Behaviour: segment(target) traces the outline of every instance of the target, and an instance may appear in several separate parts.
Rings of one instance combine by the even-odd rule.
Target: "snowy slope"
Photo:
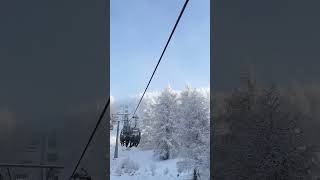
[[[173,159],[164,161],[160,161],[155,159],[151,150],[146,151],[139,149],[139,145],[136,149],[135,147],[131,148],[122,147],[119,142],[119,149],[118,154],[119,158],[114,159],[114,150],[116,142],[116,128],[110,132],[110,156],[111,154],[110,163],[111,167],[110,172],[111,176],[111,180],[161,180],[183,180],[190,179],[191,175],[181,175],[177,176],[178,174],[176,166],[176,162],[181,159]],[[131,163],[130,167],[134,167],[135,171],[125,173],[121,167],[126,161],[127,165],[129,160]]]

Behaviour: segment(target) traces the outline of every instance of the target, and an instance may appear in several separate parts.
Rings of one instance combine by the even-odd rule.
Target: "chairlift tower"
[[[122,116],[123,118],[123,127],[120,134],[120,142],[122,146],[126,145],[125,146],[130,148],[134,146],[137,147],[140,142],[141,137],[141,133],[138,127],[137,128],[137,123],[138,117],[133,115],[132,120],[133,118],[135,123],[133,128],[132,126],[131,128],[129,116],[130,114],[128,111],[128,106],[125,106],[124,110],[124,113],[118,113],[111,115],[114,117]],[[118,158],[118,147],[119,131],[120,121],[118,120],[117,132],[116,139],[116,143],[114,155],[114,158]]]
[[[112,117],[114,117],[118,119],[117,124],[117,128],[116,143],[114,155],[114,158],[118,158],[118,147],[119,131],[120,121],[118,117],[121,115],[122,117],[123,115],[123,120],[124,124],[123,128],[126,129],[123,131],[129,131],[130,129],[129,122],[129,118],[128,107],[126,104],[124,111],[124,113],[119,113],[119,112],[115,114],[112,114]]]

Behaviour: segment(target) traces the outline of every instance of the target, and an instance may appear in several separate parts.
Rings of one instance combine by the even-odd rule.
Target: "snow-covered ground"
[[[158,160],[153,157],[152,150],[142,150],[138,147],[128,148],[120,146],[119,142],[118,158],[114,159],[114,150],[116,142],[116,127],[110,133],[110,163],[111,167],[110,172],[111,180],[164,180],[164,179],[169,180],[183,180],[190,179],[190,175],[183,174],[179,174],[179,177],[177,172],[176,163],[181,159],[174,159],[163,161]],[[126,171],[126,166],[128,170]]]

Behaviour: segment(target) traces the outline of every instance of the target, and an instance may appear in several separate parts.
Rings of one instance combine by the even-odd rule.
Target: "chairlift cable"
[[[148,88],[157,69],[161,61],[163,56],[172,37],[178,24],[187,5],[189,1],[190,0],[186,0],[182,9],[174,26],[169,37],[165,46],[157,63],[155,68],[147,85],[141,98],[140,99],[138,104],[134,111],[133,116],[135,115],[137,110],[140,105],[143,98]],[[108,100],[108,101],[104,107],[103,111],[102,112],[100,115],[95,127],[82,153],[74,169],[72,174],[69,179],[70,180],[72,179],[78,167],[88,148],[95,134],[95,133],[99,126],[110,103],[110,96]]]
[[[153,72],[149,81],[143,93],[141,98],[140,99],[138,104],[134,111],[133,116],[136,114],[137,110],[140,105],[143,98],[149,86],[156,71],[161,61],[164,54],[171,39],[180,20],[189,1],[190,0],[186,0],[182,9],[180,12],[180,13],[173,28],[169,37],[164,48],[158,61]]]
[[[94,129],[90,136],[90,137],[80,157],[73,171],[71,176],[70,176],[69,180],[71,180],[75,174],[79,165],[87,150],[97,130],[105,114],[107,109],[108,109],[110,102],[110,96],[109,98],[103,109],[101,113]]]
[[[186,0],[182,9],[177,19],[169,37],[164,48],[158,61],[155,67],[147,85],[144,91],[134,112],[131,118],[126,120],[127,122],[131,121],[131,119],[135,119],[135,124],[134,128],[128,127],[127,126],[129,125],[123,125],[125,126],[121,131],[120,138],[120,142],[122,146],[130,147],[134,146],[137,147],[140,141],[141,135],[140,129],[136,127],[137,123],[136,122],[137,118],[135,115],[149,86],[158,67],[167,48],[169,43],[170,42],[178,24],[189,1],[190,0]]]

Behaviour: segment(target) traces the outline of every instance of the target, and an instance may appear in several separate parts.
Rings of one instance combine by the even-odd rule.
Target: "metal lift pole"
[[[118,144],[119,130],[119,126],[120,122],[118,119],[117,128],[116,143],[114,155],[114,158],[118,158]]]
[[[128,109],[127,111],[128,107],[126,105],[124,109],[124,113],[119,113],[119,112],[113,115],[119,116],[120,115],[124,115],[123,120],[124,124],[124,128],[127,128],[129,125],[128,114],[129,116]],[[118,158],[118,146],[119,132],[120,120],[118,120],[117,128],[116,143],[114,155],[114,158]]]

